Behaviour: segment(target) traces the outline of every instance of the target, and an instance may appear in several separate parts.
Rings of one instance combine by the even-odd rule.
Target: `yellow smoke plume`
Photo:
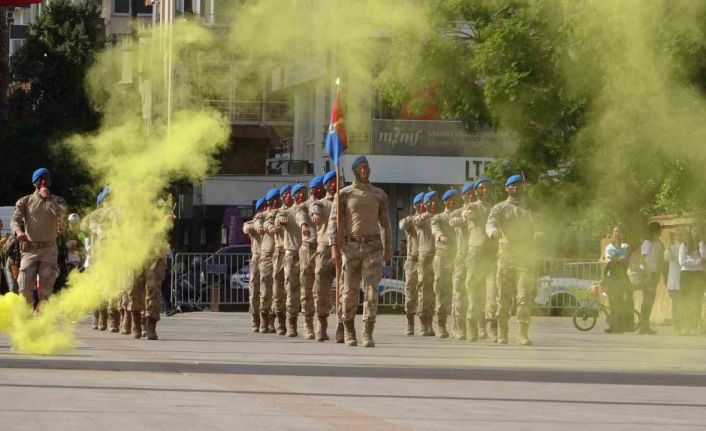
[[[219,113],[200,107],[193,101],[187,106],[183,101],[189,99],[185,91],[170,89],[165,73],[168,57],[161,55],[166,45],[165,34],[160,32],[150,39],[148,34],[141,34],[143,42],[109,49],[102,54],[88,76],[87,87],[94,103],[104,115],[102,127],[95,134],[72,137],[66,142],[78,161],[88,167],[101,184],[110,184],[110,190],[100,221],[103,231],[102,240],[94,245],[95,253],[90,267],[81,273],[71,272],[66,288],[43,303],[36,318],[22,297],[10,294],[0,298],[0,331],[9,333],[14,350],[25,353],[46,354],[66,352],[75,348],[74,325],[94,310],[112,301],[129,288],[133,277],[141,272],[149,257],[167,254],[166,238],[171,225],[169,198],[160,203],[170,182],[177,179],[199,181],[214,164],[213,154],[227,143],[230,128]],[[210,34],[201,28],[184,22],[176,25],[172,42],[172,64],[178,69],[196,47],[213,43]],[[124,82],[126,64],[132,66],[132,82]],[[143,117],[143,105],[151,104],[154,115]],[[166,112],[171,107],[171,116]]]

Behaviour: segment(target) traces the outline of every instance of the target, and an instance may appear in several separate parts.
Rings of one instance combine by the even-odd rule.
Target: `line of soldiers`
[[[407,236],[407,255],[405,264],[407,335],[414,335],[414,316],[419,315],[421,336],[435,336],[432,321],[436,313],[438,337],[448,338],[447,321],[449,315],[453,316],[453,338],[474,342],[486,338],[492,343],[508,344],[508,321],[514,305],[519,326],[518,345],[532,345],[529,337],[530,313],[535,294],[530,278],[533,244],[539,233],[535,232],[532,212],[525,205],[522,196],[524,181],[522,175],[512,175],[504,184],[509,198],[493,206],[490,201],[490,180],[485,176],[460,188],[464,204],[456,209],[456,192],[453,188],[442,195],[443,210],[440,211],[437,192],[419,193],[413,198],[414,213],[401,220],[398,226]]]
[[[362,346],[374,347],[373,333],[377,311],[378,286],[382,273],[382,263],[390,259],[390,233],[387,194],[369,183],[370,167],[366,158],[360,155],[352,164],[355,181],[339,191],[340,205],[335,205],[339,180],[335,171],[331,171],[320,177],[313,178],[306,188],[302,183],[269,190],[264,198],[257,200],[255,207],[256,213],[252,220],[244,224],[243,231],[251,237],[252,253],[250,264],[250,305],[253,332],[272,333],[294,337],[298,336],[297,323],[300,310],[304,313],[304,339],[328,340],[328,319],[335,297],[332,290],[338,267],[343,279],[339,306],[337,310],[336,342],[353,346],[358,345],[354,321],[361,284],[364,290],[364,304]],[[318,320],[318,327],[314,329],[314,314]]]
[[[105,303],[94,311],[93,329],[132,336],[137,339],[144,337],[149,340],[157,340],[158,336],[156,331],[157,323],[160,319],[161,305],[161,284],[165,276],[167,264],[167,244],[160,244],[151,251],[149,259],[138,273],[127,271],[120,275],[121,294]],[[108,226],[120,216],[118,209],[109,203],[110,187],[106,186],[96,199],[97,207],[83,219],[81,229],[88,234],[85,246],[86,250],[86,260],[84,266],[89,272],[92,263],[101,252],[101,245],[109,231]]]

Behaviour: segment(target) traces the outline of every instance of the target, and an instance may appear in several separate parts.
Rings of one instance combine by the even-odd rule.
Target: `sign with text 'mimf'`
[[[516,141],[511,134],[490,129],[484,129],[472,132],[465,129],[462,122],[458,121],[395,120],[382,120],[372,119],[371,154],[380,155],[436,156],[449,157],[496,157],[508,154],[515,146]]]

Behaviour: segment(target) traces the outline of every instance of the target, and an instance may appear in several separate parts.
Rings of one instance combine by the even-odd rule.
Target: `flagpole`
[[[341,154],[338,154],[335,162],[336,176],[336,197],[335,201],[337,218],[336,223],[337,227],[336,232],[337,237],[336,239],[338,250],[338,254],[342,263],[342,247],[341,234],[342,230],[341,221],[340,190],[340,180],[341,176],[340,161]],[[342,310],[340,310],[340,301],[341,283],[342,269],[337,260],[335,263],[336,269],[336,293],[335,304],[338,317],[342,314]],[[336,94],[338,94],[340,83],[340,78],[336,78]]]

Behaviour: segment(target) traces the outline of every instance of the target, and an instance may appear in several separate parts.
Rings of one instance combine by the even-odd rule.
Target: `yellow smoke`
[[[37,317],[32,317],[32,311],[23,298],[11,294],[0,298],[0,331],[9,333],[14,350],[36,354],[49,354],[69,351],[75,347],[74,325],[90,313],[129,288],[132,275],[139,273],[149,257],[167,252],[167,234],[171,226],[170,201],[159,203],[171,181],[178,179],[199,181],[214,164],[213,154],[227,143],[230,129],[219,113],[200,107],[194,99],[187,106],[188,94],[182,89],[169,89],[163,53],[166,43],[161,32],[149,40],[149,33],[142,33],[142,42],[110,49],[102,54],[88,76],[87,87],[95,104],[105,117],[102,126],[95,134],[71,137],[67,142],[78,162],[85,164],[101,184],[111,185],[105,210],[111,216],[103,218],[104,239],[96,245],[91,266],[84,273],[71,272],[66,288],[43,304]],[[209,32],[188,23],[179,23],[174,31],[172,64],[178,70],[196,48],[214,44]],[[153,115],[143,117],[143,100],[150,97],[150,87]],[[131,65],[132,82],[121,81],[126,75],[125,65]],[[172,114],[167,115],[171,100]]]

